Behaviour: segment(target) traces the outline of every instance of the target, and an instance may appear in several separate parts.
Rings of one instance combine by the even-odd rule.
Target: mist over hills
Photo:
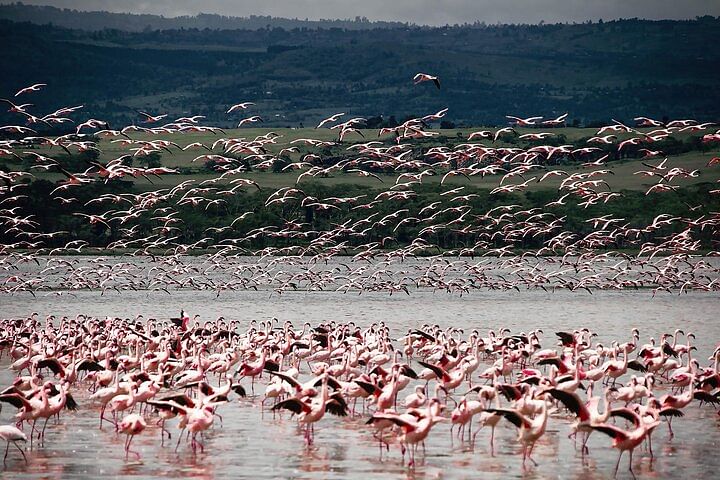
[[[140,121],[135,108],[173,115],[204,114],[208,123],[229,126],[238,122],[224,113],[230,104],[246,100],[256,103],[251,114],[260,114],[268,127],[310,125],[324,115],[340,111],[385,122],[449,107],[448,121],[458,125],[505,124],[505,114],[554,116],[569,111],[569,120],[584,125],[641,115],[704,120],[720,119],[720,69],[714,68],[720,58],[720,19],[705,16],[691,21],[649,21],[633,19],[596,23],[536,25],[470,25],[432,28],[359,19],[348,21],[305,21],[262,17],[238,18],[215,15],[168,18],[158,16],[83,12],[14,4],[0,6],[0,70],[0,96],[9,97],[20,87],[37,82],[49,83],[47,89],[31,98],[37,111],[52,110],[62,105],[85,104],[84,114],[122,124]],[[438,91],[432,84],[412,85],[412,75],[421,71],[440,76],[443,87]]]
[[[397,28],[407,25],[401,22],[370,21],[366,18],[311,20],[285,18],[262,15],[252,15],[248,17],[238,17],[215,14],[203,13],[193,16],[166,17],[161,15],[120,13],[97,11],[87,11],[49,6],[26,5],[19,2],[0,6],[0,18],[18,22],[30,22],[38,24],[52,24],[61,27],[91,31],[95,30],[114,29],[129,31],[165,30],[186,28],[209,29],[243,29],[254,30],[266,28],[339,28],[353,30],[375,28]]]

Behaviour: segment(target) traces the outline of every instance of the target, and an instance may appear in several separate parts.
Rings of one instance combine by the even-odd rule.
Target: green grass
[[[337,131],[324,128],[287,129],[243,128],[231,130],[225,130],[225,134],[197,133],[154,135],[143,133],[128,134],[133,140],[148,141],[163,139],[173,141],[181,148],[198,141],[209,147],[218,140],[224,138],[251,140],[273,131],[279,135],[274,143],[267,146],[268,153],[277,154],[281,149],[293,146],[292,141],[303,138],[309,138],[326,141],[337,141]],[[199,156],[211,153],[201,147],[184,151],[172,146],[171,153],[163,151],[161,155],[161,165],[172,168],[194,169],[191,174],[164,175],[160,178],[154,177],[150,181],[140,177],[134,181],[139,189],[168,188],[190,179],[200,182],[215,178],[219,175],[202,169],[204,160],[193,161]],[[645,190],[658,181],[659,177],[649,177],[633,174],[641,170],[648,170],[638,158],[608,162],[604,167],[592,167],[612,170],[613,174],[602,177],[608,182],[613,190]],[[699,177],[686,179],[676,178],[672,183],[679,186],[685,186],[716,181],[719,175],[715,168],[705,168],[708,160],[720,152],[691,152],[668,158],[667,166],[701,171]],[[361,177],[355,174],[337,172],[326,178],[314,177],[304,177],[300,183],[312,182],[327,185],[352,184],[374,189],[384,189],[394,185],[398,174],[381,175],[382,183],[375,178]],[[238,176],[256,181],[262,188],[276,189],[295,184],[300,171],[295,170],[282,173],[251,171]],[[467,143],[468,134],[485,128],[478,127],[472,129],[436,130],[440,135],[431,142],[421,143],[424,148],[444,144],[451,148],[462,143]],[[124,145],[117,141],[125,138],[102,138],[98,145],[102,152],[99,158],[100,162],[108,162],[128,153],[135,145]],[[471,185],[478,188],[493,188],[499,185],[500,175],[486,177],[474,176],[469,180],[461,176],[448,177],[445,183],[449,186]],[[332,149],[352,158],[354,152],[345,150],[351,145],[378,140],[378,130],[363,130],[364,138],[354,134]],[[546,130],[567,137],[567,143],[579,145],[578,140],[595,135],[598,129],[569,127]],[[541,183],[531,182],[528,190],[556,189],[565,177],[552,176]],[[319,151],[314,147],[295,144],[301,151],[284,157],[297,162],[306,154]],[[577,164],[547,168],[564,170],[570,174],[591,171]],[[446,170],[438,170],[438,175],[423,177],[423,183],[435,184],[440,182]],[[470,142],[495,147],[519,146],[499,141],[495,143],[484,140]],[[32,151],[50,156],[62,152],[56,148],[41,147]],[[36,177],[57,180],[64,178],[58,173],[37,173]],[[546,170],[538,169],[525,175],[525,179],[542,176]],[[392,136],[386,135],[380,139],[387,145],[392,144]],[[218,155],[223,155],[222,147],[218,146],[212,153]],[[660,163],[662,157],[645,161],[652,164]],[[521,183],[524,179],[516,178],[503,183]],[[519,134],[539,131],[527,129],[518,129]],[[690,135],[677,135],[676,139],[683,140]],[[532,144],[523,142],[521,146],[526,149]],[[133,165],[141,165],[139,156]],[[621,140],[631,135],[620,135]]]

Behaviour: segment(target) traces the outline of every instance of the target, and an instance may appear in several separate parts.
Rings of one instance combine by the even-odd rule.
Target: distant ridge
[[[569,112],[569,125],[604,125],[612,119],[630,121],[638,115],[716,121],[720,118],[720,56],[720,19],[708,16],[692,20],[649,20],[631,19],[592,23],[528,25],[473,25],[438,27],[403,26],[396,28],[380,28],[387,23],[346,22],[353,25],[368,24],[368,28],[309,27],[313,25],[342,25],[346,23],[292,21],[285,27],[250,29],[251,21],[266,22],[265,17],[234,19],[213,15],[168,19],[159,16],[91,13],[14,4],[0,7],[0,45],[13,47],[0,49],[0,98],[34,83],[48,83],[48,89],[33,96],[36,111],[50,111],[64,105],[84,104],[87,114],[119,125],[137,121],[137,109],[171,115],[201,115],[217,126],[236,126],[240,118],[225,113],[231,104],[248,101],[256,104],[252,114],[261,114],[265,126],[296,126],[315,123],[337,111],[390,123],[449,108],[448,121],[459,125],[506,125],[508,114],[558,116]],[[419,72],[433,74],[442,80],[442,90],[430,85],[414,85],[412,79]],[[191,20],[218,19],[225,22],[202,28],[171,23]],[[1,18],[14,10],[27,16],[13,20]],[[14,117],[2,107],[0,120],[14,121]],[[68,22],[74,18],[84,28],[73,28]]]
[[[103,11],[87,11],[49,6],[26,5],[19,2],[17,3],[0,5],[0,18],[18,22],[28,22],[36,24],[51,24],[62,27],[90,31],[113,29],[132,32],[148,30],[162,30],[190,28],[228,30],[236,29],[253,30],[268,28],[281,28],[285,29],[306,28],[312,29],[323,28],[337,28],[349,30],[363,30],[375,28],[397,28],[409,25],[401,22],[371,21],[363,17],[342,20],[336,19],[308,20],[263,16],[238,17],[201,13],[196,16],[165,17],[160,15],[123,13],[115,13]]]

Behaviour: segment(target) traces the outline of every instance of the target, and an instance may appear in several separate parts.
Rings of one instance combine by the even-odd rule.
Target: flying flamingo
[[[439,90],[440,88],[440,82],[437,76],[433,76],[428,74],[422,73],[418,73],[413,77],[413,81],[415,85],[423,82],[432,81]]]
[[[21,89],[14,95],[16,97],[23,94],[30,92],[35,92],[40,91],[42,87],[47,86],[47,84],[42,83],[38,83]]]
[[[226,112],[228,114],[240,109],[246,109],[251,106],[255,105],[255,103],[249,102],[242,102],[244,103],[240,103],[232,105]]]

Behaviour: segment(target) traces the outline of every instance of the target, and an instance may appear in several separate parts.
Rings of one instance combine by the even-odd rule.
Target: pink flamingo
[[[19,441],[27,442],[27,438],[25,434],[20,430],[16,427],[11,425],[2,425],[0,428],[0,438],[4,439],[7,444],[5,452],[3,462],[6,466],[6,461],[8,454],[10,443],[12,442],[22,455],[27,465],[27,458],[24,452],[17,443]]]
[[[127,460],[130,449],[131,442],[134,436],[142,432],[146,427],[146,423],[143,417],[137,414],[129,414],[123,418],[123,419],[118,425],[118,432],[127,434],[124,447],[126,454],[125,458]],[[133,451],[139,460],[140,456],[138,452]]]

